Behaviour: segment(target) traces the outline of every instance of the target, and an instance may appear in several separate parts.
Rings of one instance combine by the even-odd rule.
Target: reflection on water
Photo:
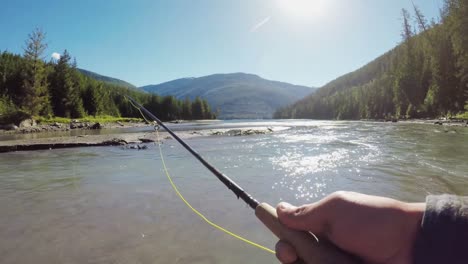
[[[163,173],[156,146],[150,145],[146,151],[129,150],[118,147],[84,148],[28,152],[6,153],[0,155],[0,255],[3,263],[273,263],[274,257],[231,238],[208,226],[185,207],[173,192]],[[393,197],[410,201],[421,201],[429,193],[446,193],[467,194],[468,184],[466,159],[468,155],[468,131],[464,128],[447,128],[425,125],[352,122],[301,121],[231,122],[215,125],[221,127],[256,125],[261,126],[288,126],[292,129],[266,135],[239,137],[214,137],[189,139],[189,144],[258,199],[274,204],[284,199],[297,204],[315,201],[336,190],[349,190]],[[244,205],[173,140],[166,140],[162,147],[169,170],[179,188],[192,204],[214,221],[257,242],[273,247],[275,239],[255,218],[251,209]]]

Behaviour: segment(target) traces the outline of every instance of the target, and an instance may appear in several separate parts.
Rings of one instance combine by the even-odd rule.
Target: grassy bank
[[[464,112],[466,113],[459,114],[455,116],[456,118],[461,119],[468,119],[468,112]]]

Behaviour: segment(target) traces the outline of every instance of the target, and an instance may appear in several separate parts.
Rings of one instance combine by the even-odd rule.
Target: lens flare
[[[285,15],[295,19],[306,21],[310,21],[315,20],[326,15],[330,0],[277,0],[278,5],[281,10]]]

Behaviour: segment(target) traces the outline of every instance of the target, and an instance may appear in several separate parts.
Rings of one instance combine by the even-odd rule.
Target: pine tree
[[[201,98],[197,96],[192,104],[192,115],[193,119],[199,120],[204,118],[204,114],[203,104]]]
[[[54,114],[58,116],[70,117],[75,118],[82,117],[84,113],[83,103],[80,96],[79,79],[76,78],[76,69],[70,65],[71,58],[67,50],[65,50],[58,61],[54,66],[54,73],[51,77],[51,85],[52,103]]]
[[[427,30],[428,28],[427,21],[425,17],[419,8],[412,2],[415,14],[416,23],[417,23],[419,28],[419,32],[423,32]]]
[[[97,82],[89,80],[82,94],[83,107],[88,114],[91,115],[95,116],[100,115],[104,113],[103,94],[103,87],[102,83]]]
[[[203,117],[203,119],[212,119],[212,115],[210,107],[208,103],[204,98],[202,101]]]
[[[182,118],[186,120],[188,120],[192,119],[192,103],[188,97],[187,96],[183,102],[182,107]]]
[[[23,109],[29,114],[33,116],[36,115],[49,115],[51,112],[47,78],[45,66],[43,59],[43,54],[47,47],[47,43],[44,43],[45,37],[45,33],[39,29],[35,29],[29,36],[26,42],[26,46],[24,49],[24,57],[26,60],[26,64],[23,71],[22,98],[21,98]]]

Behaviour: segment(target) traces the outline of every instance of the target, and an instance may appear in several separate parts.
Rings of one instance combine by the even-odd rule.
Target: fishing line
[[[270,253],[275,254],[275,251],[268,248],[243,237],[234,233],[234,232],[228,230],[210,220],[204,215],[199,211],[192,206],[182,194],[177,187],[174,182],[169,172],[165,162],[163,152],[162,153],[161,141],[158,128],[155,125],[155,130],[156,132],[158,145],[161,161],[165,174],[171,185],[173,189],[178,196],[192,212],[199,216],[203,220],[208,224],[216,229],[221,231],[247,244]],[[144,114],[142,112],[140,108],[135,105],[129,100],[128,100],[132,105],[134,107],[139,111],[144,120],[148,123],[156,123],[148,121]]]

